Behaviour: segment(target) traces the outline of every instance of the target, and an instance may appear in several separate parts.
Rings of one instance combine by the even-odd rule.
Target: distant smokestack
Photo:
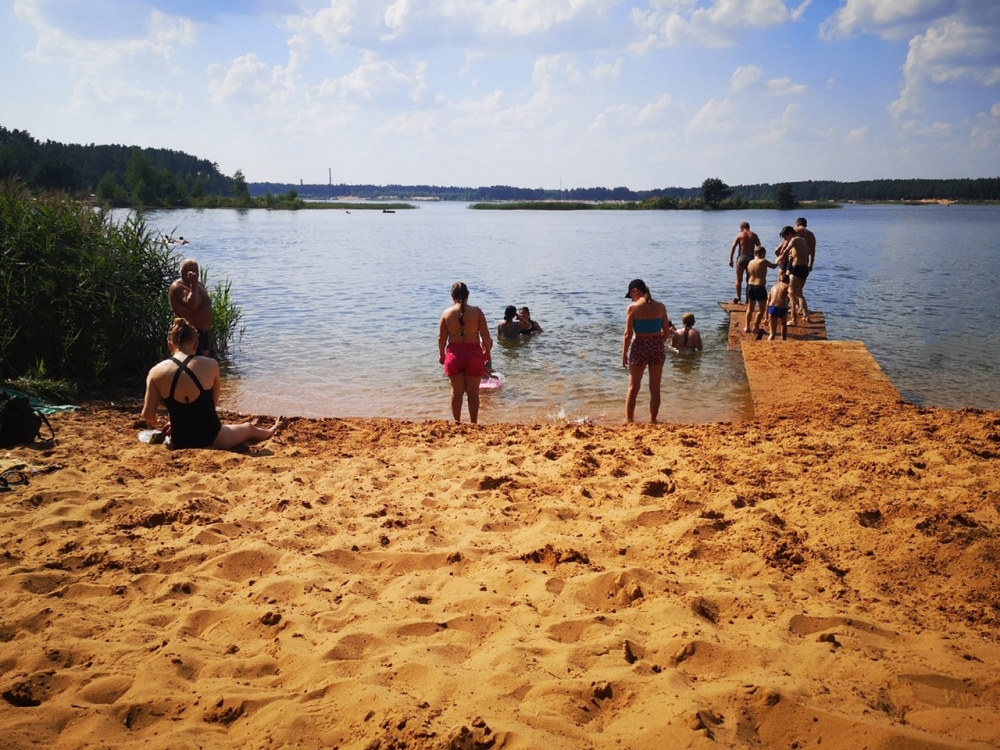
[[[329,185],[332,186],[332,168],[328,168],[329,174]]]

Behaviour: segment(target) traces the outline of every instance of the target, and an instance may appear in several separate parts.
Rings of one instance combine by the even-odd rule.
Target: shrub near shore
[[[23,376],[70,381],[86,388],[142,384],[149,367],[165,355],[165,337],[172,317],[167,294],[170,283],[179,276],[179,259],[138,214],[116,223],[108,212],[78,204],[63,195],[33,197],[21,182],[0,183],[0,380],[11,381]],[[216,348],[225,352],[241,317],[226,284],[218,286],[218,301],[225,309],[218,322],[228,330],[216,333]]]

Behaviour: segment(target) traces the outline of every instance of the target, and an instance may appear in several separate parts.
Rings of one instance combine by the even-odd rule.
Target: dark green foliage
[[[777,188],[776,200],[778,209],[783,210],[789,210],[797,208],[798,204],[790,183],[783,183]]]
[[[7,181],[0,186],[0,380],[31,374],[76,382],[88,387],[141,383],[150,365],[163,358],[165,336],[171,316],[166,289],[177,274],[177,260],[136,216],[115,225],[108,214],[58,197],[32,198],[24,184]]]
[[[107,203],[120,206],[137,200],[133,197],[140,182],[144,183],[140,192],[143,197],[142,203],[157,206],[187,206],[187,195],[195,193],[228,193],[232,180],[219,172],[217,164],[181,152],[164,149],[143,149],[121,145],[65,144],[53,141],[39,142],[26,131],[10,130],[0,125],[0,179],[21,178],[34,190],[58,190],[91,194],[109,173],[124,195],[120,195],[113,191]]]
[[[249,206],[251,198],[247,183],[241,169],[237,169],[234,175],[231,190],[231,195],[236,201],[242,205]]]
[[[720,203],[729,197],[734,191],[719,178],[707,178],[703,183],[701,189],[701,198],[704,204],[710,208],[718,208]]]

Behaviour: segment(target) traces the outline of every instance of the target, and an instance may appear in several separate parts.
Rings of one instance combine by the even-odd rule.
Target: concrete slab
[[[823,410],[846,410],[861,404],[869,409],[873,406],[898,404],[901,396],[862,342],[854,341],[756,341],[751,339],[743,342],[742,351],[756,416],[787,416],[807,414]]]

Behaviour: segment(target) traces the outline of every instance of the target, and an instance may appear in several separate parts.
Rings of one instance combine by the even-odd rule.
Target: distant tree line
[[[0,125],[0,180],[18,178],[34,191],[58,191],[79,195],[95,194],[104,202],[116,205],[160,205],[173,206],[190,205],[191,200],[214,194],[229,195],[234,179],[222,174],[215,163],[178,151],[119,145],[65,144],[49,140],[39,141],[26,131],[8,129]]]
[[[250,182],[249,189],[252,196],[284,192],[294,187],[301,197],[309,199],[331,199],[352,196],[364,199],[411,200],[421,198],[475,202],[520,201],[612,201],[661,203],[660,207],[675,207],[684,201],[698,201],[702,199],[703,186],[687,188],[671,187],[636,192],[625,187],[607,188],[600,187],[560,190],[536,188],[521,188],[503,185],[485,187],[433,186],[429,185],[309,184],[294,186],[288,183]],[[816,181],[728,186],[718,180],[730,192],[720,199],[721,207],[729,207],[730,202],[745,205],[762,202],[787,205],[790,201],[902,201],[934,199],[973,201],[1000,201],[1000,178],[991,178],[938,180],[934,179],[878,180],[854,182]]]

